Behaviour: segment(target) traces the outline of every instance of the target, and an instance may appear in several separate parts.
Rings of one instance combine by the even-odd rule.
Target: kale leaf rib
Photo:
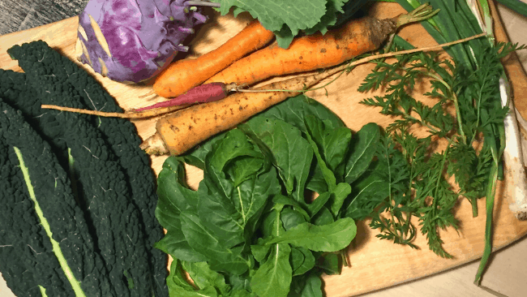
[[[86,223],[83,219],[82,212],[74,199],[67,174],[59,164],[49,145],[36,133],[24,119],[21,112],[17,111],[2,101],[0,105],[0,138],[8,149],[9,160],[16,174],[10,175],[10,185],[20,192],[15,192],[16,199],[22,199],[17,203],[27,207],[19,213],[12,213],[29,219],[25,222],[33,226],[22,233],[27,237],[18,243],[24,252],[24,256],[36,260],[26,264],[26,269],[33,271],[33,276],[40,291],[50,296],[110,296],[114,295],[105,269],[100,258],[95,251]],[[60,287],[59,282],[68,282]],[[23,245],[32,245],[24,249]],[[64,275],[55,275],[61,271]],[[31,213],[29,208],[36,210]],[[58,271],[52,267],[59,267]],[[26,296],[40,296],[31,294]],[[10,203],[16,207],[21,206]],[[47,239],[41,241],[40,237]],[[30,218],[35,219],[31,223]]]
[[[13,186],[13,168],[14,166],[9,158],[9,147],[5,142],[3,138],[0,138],[0,203],[2,206],[0,218],[0,270],[8,286],[14,294],[20,297],[33,296],[42,296],[40,289],[32,269],[27,269],[27,267],[34,267],[37,261],[34,253],[27,253],[28,245],[24,238],[29,238],[33,241],[40,243],[41,238],[37,232],[31,236],[31,230],[34,226],[38,228],[36,218],[27,209],[30,204],[27,197],[16,191]],[[31,247],[36,244],[30,243]]]

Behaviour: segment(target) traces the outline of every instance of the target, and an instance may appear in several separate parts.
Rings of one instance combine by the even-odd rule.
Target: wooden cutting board
[[[482,198],[478,204],[480,216],[472,218],[470,203],[463,199],[456,208],[456,216],[462,222],[460,231],[448,230],[440,232],[446,250],[456,258],[449,260],[440,258],[428,250],[424,237],[419,235],[415,243],[422,249],[416,250],[374,238],[377,232],[369,229],[366,222],[358,222],[358,234],[349,249],[350,268],[344,268],[340,276],[324,276],[327,297],[340,297],[356,295],[384,288],[440,272],[480,258],[484,247],[485,206]],[[362,65],[338,79],[324,90],[312,91],[308,95],[324,104],[342,118],[348,127],[355,131],[367,123],[375,122],[384,127],[394,120],[389,117],[381,115],[378,109],[364,106],[358,103],[363,99],[376,94],[363,94],[356,91],[366,75],[371,72],[373,65]],[[0,36],[0,68],[21,71],[16,61],[12,61],[5,51],[13,45],[40,39],[75,61],[75,47],[78,18],[74,17],[55,23],[21,32]],[[514,197],[516,186],[511,182],[512,178],[507,178],[498,188],[495,209],[494,248],[500,249],[521,238],[527,233],[527,222],[517,220],[507,206]],[[251,19],[247,16],[241,15],[236,18],[232,16],[214,16],[211,21],[200,29],[193,40],[191,55],[196,56],[207,52],[217,47],[241,30]],[[95,76],[124,109],[135,108],[149,105],[161,99],[147,101],[137,97],[151,91],[151,86],[127,85],[115,82],[96,74],[89,68],[80,65]],[[405,27],[398,33],[416,47],[435,45],[435,41],[420,24]],[[379,18],[393,17],[405,12],[397,3],[376,3],[369,12]],[[141,138],[145,139],[154,133],[154,120],[134,120]],[[196,188],[203,174],[196,168],[187,167],[190,187]],[[152,157],[152,168],[158,174],[166,157]],[[515,100],[527,97],[527,93],[519,84],[514,91]],[[525,73],[515,71],[515,81],[527,81]],[[511,176],[517,173],[508,170],[507,175]],[[424,84],[421,88],[423,93],[428,86]],[[415,96],[420,100],[427,101],[424,97]]]

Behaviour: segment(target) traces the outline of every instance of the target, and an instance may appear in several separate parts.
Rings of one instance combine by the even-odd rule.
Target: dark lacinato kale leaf
[[[155,288],[151,273],[150,262],[139,212],[135,205],[130,203],[126,178],[118,161],[102,137],[101,133],[86,116],[73,113],[50,111],[60,125],[65,128],[62,136],[70,152],[75,164],[74,170],[78,183],[82,190],[78,192],[79,203],[84,211],[90,230],[94,235],[94,240],[108,270],[113,288],[122,296],[149,296]],[[72,62],[64,63],[65,58],[48,46],[45,42],[39,41],[8,49],[10,56],[19,60],[19,64],[26,73],[29,86],[40,91],[42,104],[51,104],[81,108],[80,98],[74,87],[67,83],[72,69],[81,70]]]
[[[10,157],[14,152],[10,153],[10,148],[5,142],[3,138],[0,138],[0,201],[2,208],[0,218],[0,271],[7,285],[16,296],[41,296],[39,283],[36,279],[38,276],[33,269],[28,269],[36,266],[38,262],[35,255],[28,246],[27,239],[30,239],[29,245],[38,247],[43,246],[42,241],[44,237],[40,236],[42,231],[38,229],[38,221],[31,209],[31,203],[28,197],[21,191],[23,182],[13,179],[18,178],[14,172],[16,166],[11,162]],[[62,279],[55,280],[62,285]],[[47,284],[40,284],[44,288],[48,287]],[[13,187],[14,183],[18,183],[18,187]],[[53,264],[58,264],[56,258]],[[45,248],[41,247],[40,252]]]
[[[49,146],[25,121],[21,114],[3,102],[0,102],[0,138],[10,152],[7,154],[12,166],[9,186],[19,189],[14,194],[14,199],[21,199],[16,206],[11,203],[11,207],[22,207],[24,212],[15,211],[12,215],[18,215],[13,220],[22,219],[21,225],[16,227],[11,225],[0,227],[15,231],[20,227],[31,225],[28,229],[10,238],[14,241],[6,245],[17,244],[19,254],[29,257],[21,263],[26,264],[25,269],[32,272],[36,285],[41,287],[41,291],[53,296],[117,296],[110,284],[110,277],[98,253],[80,208],[75,200],[67,174],[61,167]],[[9,218],[2,215],[2,224]],[[22,243],[16,239],[24,239]],[[25,282],[21,279],[16,282]]]
[[[8,70],[0,69],[0,94],[5,102],[14,108],[22,112],[26,120],[37,133],[49,144],[56,155],[60,164],[65,168],[69,168],[67,146],[62,136],[65,128],[58,123],[53,112],[49,112],[40,108],[41,104],[41,97],[38,89],[31,87],[28,76],[24,73],[19,73]]]
[[[130,200],[139,211],[139,218],[141,222],[142,231],[146,237],[147,252],[149,256],[156,297],[164,297],[168,295],[168,290],[165,284],[167,261],[166,255],[153,247],[154,243],[160,240],[163,236],[163,231],[155,217],[155,211],[157,200],[155,175],[151,167],[149,156],[140,148],[141,140],[133,123],[126,119],[107,117],[91,117],[90,119],[99,130],[102,137],[109,146],[123,170],[126,179]],[[66,72],[67,78],[63,84],[72,88],[71,93],[83,108],[109,112],[123,112],[115,100],[94,77],[64,56],[59,57],[54,53],[58,62],[53,67],[53,72]]]

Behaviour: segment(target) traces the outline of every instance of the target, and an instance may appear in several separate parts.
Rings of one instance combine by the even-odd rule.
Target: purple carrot
[[[172,99],[165,101],[157,103],[153,105],[133,110],[136,112],[139,112],[151,109],[181,105],[186,104],[203,103],[215,101],[220,100],[226,97],[229,91],[236,87],[231,84],[227,85],[223,83],[219,82],[215,82],[198,86],[191,89],[186,93]]]

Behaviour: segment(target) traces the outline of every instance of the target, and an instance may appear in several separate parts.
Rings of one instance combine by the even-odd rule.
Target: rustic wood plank
[[[79,14],[88,2],[88,0],[21,0],[23,1],[0,0],[0,31],[0,35],[25,30],[59,21]]]

